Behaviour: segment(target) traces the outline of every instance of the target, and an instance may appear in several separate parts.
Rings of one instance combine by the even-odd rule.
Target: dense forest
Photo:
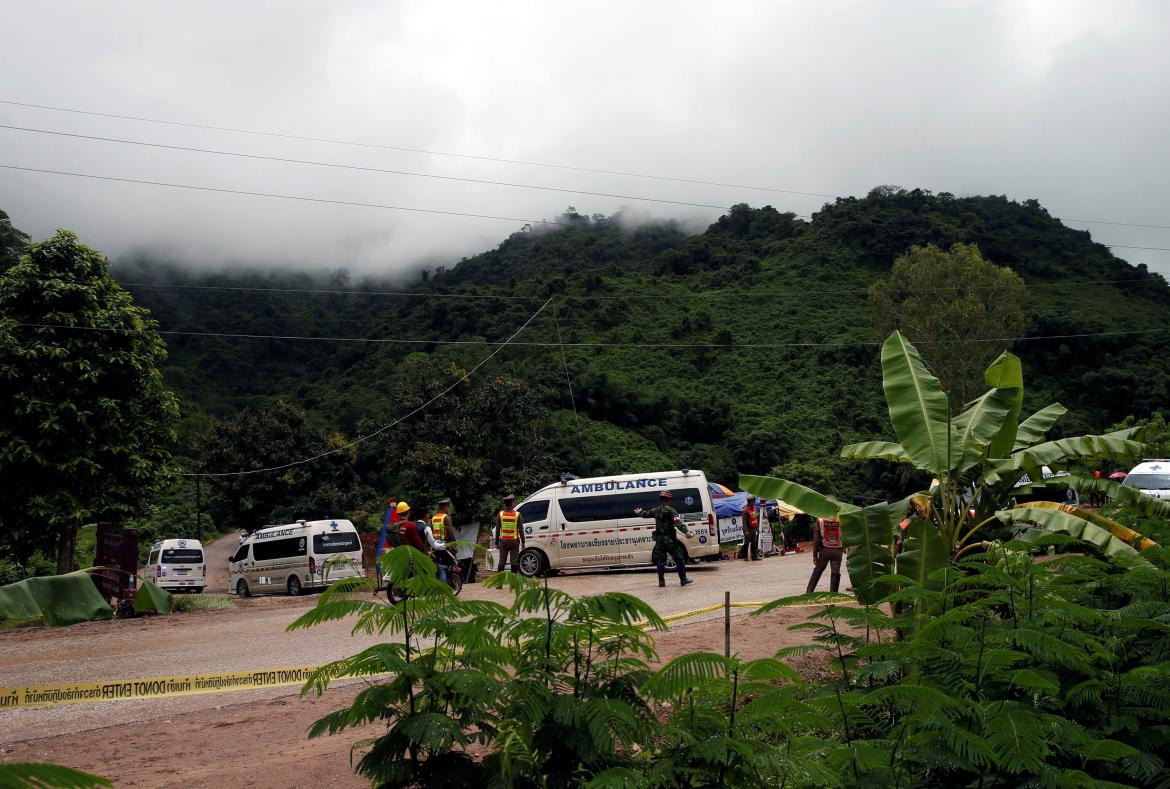
[[[170,352],[163,373],[183,405],[178,460],[188,470],[219,472],[274,466],[334,449],[323,459],[274,473],[212,479],[212,516],[223,526],[254,528],[265,521],[340,511],[371,520],[388,494],[432,499],[452,494],[466,519],[488,512],[505,487],[523,495],[563,473],[604,474],[663,467],[701,467],[712,479],[734,485],[739,473],[776,473],[856,501],[881,500],[913,483],[879,462],[860,464],[838,458],[840,446],[888,431],[881,392],[877,324],[868,291],[912,245],[974,243],[988,261],[1013,269],[1027,284],[1027,331],[1014,345],[1030,381],[1025,408],[1059,401],[1070,409],[1058,429],[1069,434],[1099,432],[1129,416],[1144,418],[1170,408],[1165,342],[1170,293],[1164,278],[1120,260],[1086,232],[1064,226],[1036,202],[879,188],[863,198],[839,198],[804,221],[790,213],[738,205],[697,236],[670,222],[630,223],[622,215],[586,217],[569,208],[552,227],[527,227],[488,252],[413,277],[353,279],[343,267],[312,273],[275,270],[197,271],[142,257],[115,261],[113,274],[159,323]],[[459,378],[497,350],[467,381]],[[507,348],[500,345],[536,314]],[[453,385],[428,407],[397,422]]]

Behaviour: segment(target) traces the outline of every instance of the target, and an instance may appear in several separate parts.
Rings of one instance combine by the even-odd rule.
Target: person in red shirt
[[[401,539],[403,545],[408,545],[424,553],[428,553],[429,549],[418,529],[418,523],[412,517],[412,511],[408,504],[405,510],[400,513],[402,518],[400,527]],[[400,502],[400,509],[405,502]]]

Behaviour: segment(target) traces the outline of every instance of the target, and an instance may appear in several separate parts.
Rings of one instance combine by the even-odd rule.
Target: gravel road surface
[[[349,655],[379,640],[362,634],[352,635],[346,622],[324,624],[304,631],[286,632],[288,625],[314,604],[315,596],[298,598],[262,597],[238,602],[234,610],[177,614],[124,621],[97,622],[56,629],[39,628],[0,634],[0,686],[13,687],[78,682],[145,679],[183,674],[255,670],[317,664]],[[726,589],[734,601],[763,601],[802,593],[813,563],[807,553],[754,562],[726,561],[694,566],[689,573],[696,583],[680,589],[676,576],[668,577],[667,588],[658,589],[653,569],[569,573],[550,578],[549,584],[575,595],[622,591],[641,596],[663,616],[721,603]],[[0,744],[209,710],[250,701],[262,701],[290,695],[289,687],[147,700],[73,704],[45,708],[0,710]],[[510,602],[510,594],[473,584],[464,588],[464,597]],[[208,546],[209,561],[215,551],[229,556],[236,537],[231,535]],[[718,611],[687,621],[700,622],[722,616]],[[738,617],[748,613],[743,608],[732,611]],[[827,573],[820,586],[827,590]]]

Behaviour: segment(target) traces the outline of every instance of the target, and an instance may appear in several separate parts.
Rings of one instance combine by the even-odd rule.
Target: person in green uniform
[[[671,491],[665,490],[660,493],[660,505],[651,509],[635,508],[635,514],[655,519],[655,526],[653,537],[655,544],[651,558],[658,571],[659,587],[665,587],[665,563],[668,556],[674,557],[680,580],[680,587],[693,583],[686,575],[686,552],[676,535],[676,527],[689,535],[686,525],[682,522],[678,512],[670,505],[672,497]]]

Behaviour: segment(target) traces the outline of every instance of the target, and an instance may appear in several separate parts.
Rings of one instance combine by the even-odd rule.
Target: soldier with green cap
[[[677,511],[671,506],[672,494],[668,489],[660,493],[660,505],[651,509],[635,508],[634,513],[644,517],[654,518],[655,522],[653,537],[655,544],[651,556],[652,562],[657,566],[659,586],[665,587],[665,562],[668,556],[674,557],[680,580],[680,587],[693,583],[686,575],[686,550],[676,537],[676,527],[685,533],[690,534]]]

